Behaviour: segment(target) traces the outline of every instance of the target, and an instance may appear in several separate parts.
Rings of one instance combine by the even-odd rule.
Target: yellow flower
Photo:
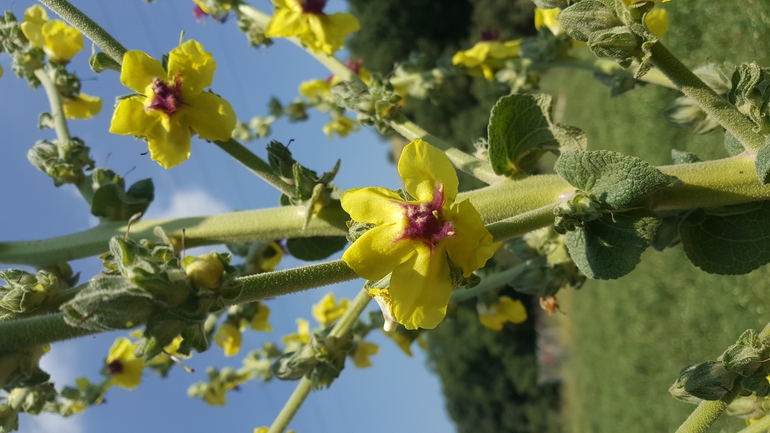
[[[21,31],[34,47],[43,49],[52,61],[66,63],[80,51],[84,48],[83,36],[76,28],[68,26],[60,20],[49,20],[45,9],[39,5],[34,5],[25,11],[24,20],[21,24]]]
[[[666,9],[656,8],[648,12],[645,18],[645,23],[652,34],[658,37],[663,37],[667,32],[669,21]]]
[[[375,187],[347,190],[341,197],[342,206],[354,220],[377,225],[355,241],[343,254],[343,260],[360,276],[369,280],[379,280],[392,272],[389,289],[369,291],[380,304],[384,314],[409,329],[425,328],[432,329],[443,320],[453,287],[447,257],[462,270],[466,277],[484,265],[497,248],[474,206],[468,201],[454,203],[458,193],[458,178],[446,154],[418,138],[404,148],[398,166],[399,173],[404,181],[406,190],[416,200],[404,201],[398,193],[383,188]]]
[[[297,36],[303,44],[307,46],[316,53],[321,52],[330,55],[342,48],[345,39],[350,32],[359,30],[360,26],[358,21],[353,15],[346,13],[336,13],[329,15],[322,13],[328,0],[272,0],[278,8],[265,31],[265,36],[271,38]]]
[[[483,75],[488,81],[493,81],[495,74],[504,66],[504,60],[518,57],[519,53],[519,49],[522,39],[503,42],[495,40],[483,40],[479,42],[470,49],[465,51],[461,51],[455,54],[452,59],[453,65],[462,65],[469,69],[468,74],[475,76],[479,76]]]
[[[299,318],[296,321],[298,328],[298,333],[294,334],[290,334],[282,337],[282,342],[288,347],[297,347],[303,344],[306,344],[310,342],[309,325],[309,321]]]
[[[527,313],[525,308],[521,301],[517,300],[513,300],[507,296],[500,296],[497,302],[488,307],[481,304],[476,304],[479,311],[479,319],[483,326],[496,331],[502,330],[504,322],[523,323],[527,318]]]
[[[284,254],[283,248],[277,242],[273,241],[267,245],[262,253],[257,255],[257,268],[262,272],[272,272],[280,262]]]
[[[369,357],[378,353],[380,348],[376,344],[364,341],[357,345],[355,351],[352,356],[353,360],[354,366],[358,368],[366,368],[371,366],[372,364]]]
[[[332,139],[335,133],[341,137],[345,137],[352,131],[357,131],[360,126],[357,122],[343,115],[336,115],[333,113],[331,121],[322,128],[324,133],[327,135],[328,139]]]
[[[83,93],[79,93],[76,98],[64,98],[62,102],[66,119],[88,119],[100,113],[102,106],[102,100],[98,97],[93,97]]]
[[[197,133],[201,139],[224,141],[229,139],[237,121],[236,116],[230,104],[222,98],[210,92],[202,91],[212,84],[216,64],[210,53],[204,52],[201,43],[191,40],[170,51],[168,62],[168,71],[164,70],[160,62],[140,51],[132,50],[125,54],[121,74],[121,83],[141,94],[122,99],[115,110],[109,131],[116,134],[142,136],[147,138],[152,159],[156,161],[165,168],[172,168],[189,158],[192,134]]]
[[[205,254],[197,257],[190,263],[185,266],[185,272],[189,279],[198,286],[212,290],[218,288],[220,279],[224,271],[224,266],[220,260],[215,256],[210,254]]]
[[[545,9],[535,8],[535,28],[538,29],[543,26],[547,27],[555,36],[564,33],[564,30],[556,19],[556,16],[560,13],[561,9],[559,8]]]
[[[173,356],[179,358],[190,358],[190,355],[183,355],[178,352],[180,345],[183,340],[183,336],[178,336],[173,339],[171,343],[164,347],[163,352],[162,352],[147,362],[147,365],[162,365],[167,363],[171,361],[170,356]]]
[[[329,81],[325,80],[314,79],[300,83],[299,93],[307,98],[312,102],[328,101],[331,97],[332,101],[330,90],[332,85]]]
[[[273,330],[269,322],[270,309],[267,306],[260,302],[257,312],[252,319],[251,328],[257,331],[264,332],[269,332]]]
[[[349,300],[345,298],[340,300],[339,304],[336,304],[334,294],[329,293],[316,304],[312,305],[312,316],[318,321],[321,326],[325,327],[342,316],[349,304]]]
[[[214,337],[214,340],[217,346],[224,349],[224,353],[227,357],[236,355],[240,349],[242,341],[242,337],[239,329],[235,326],[229,323],[225,323],[219,327]]]
[[[116,385],[128,389],[133,389],[137,387],[141,381],[141,376],[145,366],[144,360],[135,358],[135,350],[138,343],[132,343],[128,338],[122,337],[116,339],[110,350],[106,360],[107,368],[111,376],[111,385]]]

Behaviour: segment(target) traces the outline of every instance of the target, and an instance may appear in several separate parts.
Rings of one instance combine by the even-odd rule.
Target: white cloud
[[[197,190],[190,190],[176,191],[165,209],[160,209],[160,203],[157,197],[148,210],[145,219],[161,219],[189,217],[215,214],[228,212],[232,209],[223,202],[203,190],[195,189]]]
[[[75,347],[71,345],[61,344],[51,345],[51,350],[43,356],[40,362],[40,368],[51,375],[51,381],[57,385],[57,388],[61,388],[66,385],[73,385],[78,374],[72,366],[80,366],[79,357]]]
[[[83,433],[86,431],[84,418],[77,414],[68,418],[63,418],[54,414],[45,413],[35,416],[30,416],[23,413],[20,417],[20,431],[27,431],[31,433]],[[27,428],[23,428],[26,423]]]

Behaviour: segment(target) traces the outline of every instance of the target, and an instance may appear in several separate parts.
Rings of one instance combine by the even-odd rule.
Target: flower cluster
[[[237,120],[230,103],[213,93],[203,91],[212,84],[216,64],[210,53],[204,51],[203,45],[191,39],[171,51],[168,58],[167,69],[157,60],[140,51],[132,50],[125,53],[120,79],[122,84],[140,94],[121,99],[112,118],[110,133],[146,137],[152,159],[167,169],[175,166],[189,159],[192,133],[203,139],[223,141],[229,140]]]
[[[315,52],[330,55],[342,48],[345,38],[352,32],[360,29],[360,24],[354,16],[348,13],[336,13],[328,15],[323,12],[328,0],[272,0],[278,9],[265,30],[265,36],[271,38],[297,36],[301,42]]]
[[[519,50],[522,39],[503,42],[499,41],[499,33],[492,31],[485,31],[482,36],[479,42],[474,45],[471,49],[459,52],[454,55],[452,61],[453,65],[461,65],[468,68],[468,73],[473,76],[484,76],[486,80],[493,81],[497,72],[503,68],[505,60],[515,58],[519,56]]]
[[[403,324],[407,329],[423,328],[432,329],[443,320],[453,287],[449,260],[461,269],[465,278],[482,267],[497,248],[474,206],[468,200],[454,203],[458,193],[458,178],[449,160],[443,152],[418,139],[408,144],[404,149],[398,164],[398,170],[412,199],[403,199],[398,193],[379,187],[370,187],[346,191],[341,198],[342,206],[355,221],[376,225],[358,238],[344,254],[343,259],[358,275],[369,280],[379,281],[391,273],[389,288],[385,289],[370,289],[370,294],[379,304],[392,330],[395,322]]]

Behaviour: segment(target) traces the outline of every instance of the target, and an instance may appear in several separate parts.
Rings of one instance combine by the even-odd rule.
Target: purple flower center
[[[481,41],[496,41],[500,39],[500,32],[499,28],[493,29],[489,28],[481,32],[480,42]]]
[[[108,364],[107,363],[107,367],[111,375],[115,375],[120,374],[123,372],[123,366],[120,360],[114,360]]]
[[[152,101],[146,108],[149,110],[153,109],[162,111],[170,117],[179,109],[183,102],[181,92],[182,81],[180,72],[173,77],[173,84],[169,84],[157,77],[153,79],[152,86],[154,97]]]
[[[429,202],[414,204],[410,203],[399,203],[405,210],[408,221],[407,225],[402,235],[398,240],[405,239],[420,240],[434,252],[436,247],[441,240],[455,235],[455,229],[453,223],[443,219],[444,189],[441,184],[435,189],[433,201]]]
[[[323,14],[323,10],[325,7],[328,0],[305,0],[300,3],[302,7],[304,13],[319,14]]]

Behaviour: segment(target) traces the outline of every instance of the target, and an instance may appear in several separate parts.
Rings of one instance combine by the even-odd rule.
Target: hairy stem
[[[44,69],[35,69],[34,74],[41,83],[46,93],[49,103],[54,124],[54,128],[57,136],[59,152],[60,157],[63,157],[62,148],[67,145],[71,138],[63,109],[62,100],[59,92],[49,74]]]
[[[312,388],[312,380],[305,376],[300,381],[292,394],[270,427],[267,433],[283,433],[309,394]],[[346,334],[356,322],[358,318],[370,301],[371,299],[366,290],[362,289],[334,326],[330,332],[329,337],[340,337]]]
[[[753,130],[757,126],[747,118],[725,99],[718,95],[659,42],[651,46],[651,62],[664,74],[687,96],[695,100],[699,107],[741,142],[747,151],[754,154],[764,145],[764,137]]]
[[[0,347],[0,354],[16,352],[31,347],[58,341],[63,341],[100,332],[82,328],[69,326],[64,320],[64,313],[56,313],[16,320],[12,320],[0,322],[0,339],[3,343]]]
[[[229,141],[214,141],[215,144],[255,174],[288,196],[294,196],[296,193],[293,186],[288,184],[275,174],[270,165],[258,156],[250,151],[236,140],[231,138]]]
[[[464,301],[478,296],[479,295],[506,285],[523,271],[527,270],[536,259],[532,259],[503,271],[484,277],[478,285],[469,289],[456,289],[451,296],[451,301],[456,302]]]
[[[121,44],[102,28],[81,11],[65,0],[38,0],[50,9],[72,26],[76,28],[90,39],[115,61],[122,66],[123,60],[123,56],[127,50]]]
[[[719,400],[715,401],[702,401],[686,420],[680,426],[675,433],[703,433],[708,430],[715,421],[722,415],[729,405],[736,397],[742,388],[736,386],[731,392],[727,394]]]
[[[635,70],[631,69],[624,69],[613,60],[605,59],[586,60],[574,59],[567,59],[547,62],[536,62],[530,65],[527,69],[534,70],[565,69],[589,71],[594,73],[633,77]],[[636,80],[673,89],[679,89],[676,85],[657,69],[652,69],[643,76]]]

